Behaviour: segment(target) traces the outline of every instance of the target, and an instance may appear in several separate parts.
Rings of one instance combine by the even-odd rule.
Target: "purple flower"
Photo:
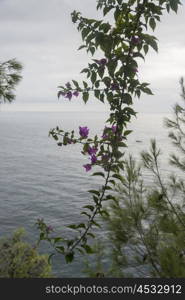
[[[89,145],[88,151],[87,151],[89,155],[91,155],[96,154],[97,150],[98,149],[94,147],[90,147]]]
[[[136,45],[140,43],[140,39],[141,38],[134,36],[131,38],[131,42]]]
[[[49,225],[49,226],[46,227],[47,234],[48,233],[53,231],[53,227]]]
[[[71,88],[71,84],[68,82],[67,84],[66,82],[66,86],[69,90]]]
[[[76,91],[72,94],[77,97],[79,96],[79,92],[77,91]]]
[[[89,129],[86,127],[79,127],[79,133],[82,138],[87,138],[89,133]]]
[[[119,85],[116,83],[112,83],[111,85],[111,89],[112,91],[117,90],[119,89]]]
[[[86,172],[90,171],[92,166],[90,165],[92,164],[87,164],[82,166],[86,169]]]
[[[108,127],[105,126],[102,137],[104,139],[108,139],[109,138],[109,134],[108,136],[107,131]]]
[[[99,60],[99,64],[104,66],[105,65],[107,64],[107,60],[104,58]]]
[[[59,91],[58,94],[58,98],[61,96],[65,96],[67,94],[65,92],[61,91]]]
[[[104,139],[108,139],[109,137],[107,134],[103,134],[102,137]]]
[[[117,127],[116,125],[112,125],[112,128],[111,126],[113,133],[116,133]]]
[[[65,96],[65,98],[69,99],[70,101],[72,97],[72,93],[69,91],[68,91]]]
[[[97,162],[97,158],[95,154],[94,153],[91,157],[91,163],[94,164]]]
[[[97,64],[102,65],[100,66],[105,66],[107,63],[107,59],[103,58],[99,60],[95,60]]]

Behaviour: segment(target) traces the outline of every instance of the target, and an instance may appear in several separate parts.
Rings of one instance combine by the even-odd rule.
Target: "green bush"
[[[166,118],[165,123],[170,130],[169,136],[176,150],[175,154],[170,155],[169,164],[173,166],[173,173],[168,176],[164,175],[160,166],[161,151],[157,146],[155,140],[152,140],[150,150],[141,152],[141,161],[140,166],[131,156],[125,161],[122,175],[121,182],[117,187],[117,195],[115,199],[107,209],[107,215],[104,217],[105,223],[109,231],[109,238],[107,244],[103,245],[101,240],[103,254],[99,255],[99,251],[95,247],[96,257],[99,264],[95,266],[95,270],[88,261],[86,270],[90,276],[95,276],[100,268],[102,273],[102,263],[107,254],[107,263],[103,271],[106,277],[145,277],[172,278],[185,278],[185,183],[184,179],[185,161],[184,157],[185,153],[185,88],[183,79],[180,80],[181,88],[182,105],[176,104],[174,108],[174,115],[172,120]],[[152,174],[154,180],[149,185],[146,181],[142,171],[145,169]]]
[[[15,59],[10,59],[10,60],[3,62],[0,61],[0,104],[4,102],[4,103],[8,102],[11,103],[15,98],[16,97],[14,91],[17,85],[20,81],[22,78],[22,76],[20,74],[23,68],[22,64]]]
[[[37,250],[37,249],[32,246],[23,240],[24,229],[19,229],[9,238],[2,238],[0,241],[0,278],[44,278],[51,277],[51,267],[49,263],[48,264],[48,259],[47,255],[40,255]]]

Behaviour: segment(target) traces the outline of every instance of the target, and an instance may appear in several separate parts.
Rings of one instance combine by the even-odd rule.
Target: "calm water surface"
[[[54,227],[58,232],[63,231],[63,226],[69,223],[74,223],[79,220],[79,211],[82,206],[90,202],[86,190],[94,187],[99,183],[96,178],[90,176],[90,174],[85,172],[82,166],[89,159],[82,157],[79,145],[71,145],[63,148],[57,147],[56,143],[53,139],[48,137],[49,130],[57,125],[66,130],[76,129],[78,132],[78,126],[88,126],[91,134],[101,133],[107,116],[107,113],[94,112],[90,113],[86,112],[50,112],[1,112],[0,115],[0,227],[0,236],[8,234],[17,228],[23,226],[27,229],[28,239],[33,243],[38,236],[38,232],[34,224],[38,218],[44,218],[46,222]],[[149,142],[151,138],[155,137],[163,153],[162,162],[162,171],[168,172],[167,156],[173,149],[168,138],[168,131],[164,129],[163,122],[164,115],[154,114],[140,114],[137,120],[133,121],[128,128],[134,130],[128,139],[128,150],[138,159],[140,151],[149,147]],[[70,266],[65,266],[61,257],[57,256],[54,260],[54,272],[56,276],[61,277],[79,276],[81,268],[81,263],[79,259]],[[152,179],[151,175],[146,173],[145,177],[149,185]],[[47,245],[43,244],[42,251],[48,251]]]

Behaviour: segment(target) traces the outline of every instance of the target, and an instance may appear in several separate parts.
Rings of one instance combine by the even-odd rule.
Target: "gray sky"
[[[75,99],[68,103],[67,100],[57,100],[57,86],[63,84],[72,79],[80,79],[79,74],[81,69],[85,67],[90,59],[83,50],[77,52],[77,48],[82,44],[80,35],[71,21],[70,14],[74,9],[82,12],[84,16],[96,18],[101,18],[100,13],[96,13],[96,0],[0,0],[0,33],[1,49],[0,60],[3,61],[15,57],[23,63],[24,67],[22,81],[17,89],[17,98],[15,103],[10,105],[2,105],[2,110],[76,110],[74,109],[95,110],[106,109],[103,104],[99,104],[97,99],[93,99],[85,106],[79,99]],[[147,58],[145,63],[141,62],[139,69],[139,79],[150,83],[155,96],[144,96],[139,100],[135,100],[135,107],[138,112],[170,112],[173,104],[179,100],[179,86],[178,81],[181,76],[185,76],[185,6],[182,6],[177,15],[173,12],[164,16],[155,33],[159,40],[159,55],[151,50]]]

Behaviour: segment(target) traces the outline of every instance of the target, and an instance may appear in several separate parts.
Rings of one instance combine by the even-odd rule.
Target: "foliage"
[[[42,278],[51,277],[51,267],[48,262],[48,257],[45,255],[39,255],[36,248],[33,247],[27,243],[22,239],[24,232],[23,228],[15,232],[10,238],[1,238],[0,243],[0,277],[3,278]]]
[[[153,185],[148,186],[144,180],[142,174],[142,166],[137,165],[132,156],[126,161],[123,175],[124,181],[118,187],[118,197],[112,203],[108,210],[109,214],[104,218],[109,229],[109,249],[111,249],[111,254],[109,258],[112,263],[108,271],[104,271],[106,276],[117,276],[154,277],[174,278],[185,277],[185,241],[184,237],[185,229],[185,191],[184,176],[184,172],[185,118],[185,90],[182,78],[181,85],[183,105],[176,104],[174,108],[174,120],[166,119],[165,123],[172,131],[168,134],[180,155],[171,155],[170,162],[176,169],[165,181],[160,170],[159,158],[161,154],[159,149],[157,148],[155,140],[151,140],[151,146],[150,151],[143,151],[141,154],[143,167],[152,173],[154,177]],[[92,270],[89,265],[89,270]]]
[[[0,62],[0,103],[3,102],[12,102],[15,98],[15,96],[14,91],[16,86],[20,81],[22,77],[21,77],[20,73],[22,69],[22,65],[15,59],[12,59],[4,62]]]
[[[123,158],[126,145],[127,136],[132,132],[126,128],[131,119],[136,113],[132,107],[134,97],[139,97],[143,94],[153,95],[148,82],[140,82],[139,78],[138,59],[145,59],[145,56],[150,48],[158,52],[157,38],[149,33],[149,29],[155,30],[156,25],[165,10],[170,11],[171,9],[177,12],[179,0],[159,0],[155,1],[143,0],[131,0],[127,1],[117,0],[99,0],[97,4],[97,9],[101,10],[103,14],[103,20],[90,19],[82,17],[81,13],[74,11],[72,14],[72,20],[76,25],[81,34],[83,43],[78,49],[85,49],[92,57],[91,61],[86,68],[81,71],[87,78],[80,83],[74,80],[59,87],[58,97],[70,100],[74,97],[76,98],[81,94],[85,104],[91,95],[99,101],[103,102],[107,101],[110,107],[110,116],[106,122],[107,126],[102,129],[102,136],[89,137],[90,130],[85,126],[79,125],[79,135],[73,131],[69,132],[65,132],[58,127],[51,130],[50,135],[57,141],[57,145],[61,147],[78,143],[82,144],[82,154],[89,157],[90,162],[83,166],[86,171],[91,171],[95,166],[100,168],[100,171],[93,173],[92,176],[98,176],[103,178],[104,182],[101,187],[95,190],[88,190],[92,198],[90,204],[84,206],[82,213],[88,220],[77,224],[72,224],[68,227],[76,232],[75,238],[69,239],[62,237],[56,237],[47,232],[47,226],[44,222],[39,220],[37,224],[40,231],[40,240],[46,240],[51,243],[56,251],[64,255],[67,262],[72,262],[76,250],[80,252],[89,254],[93,252],[88,242],[89,238],[94,236],[91,230],[94,227],[100,226],[97,222],[96,218],[98,215],[102,216],[107,214],[103,204],[106,200],[115,200],[114,191],[117,182],[124,182],[124,177],[121,175],[125,167]],[[106,19],[110,19],[109,23]]]

